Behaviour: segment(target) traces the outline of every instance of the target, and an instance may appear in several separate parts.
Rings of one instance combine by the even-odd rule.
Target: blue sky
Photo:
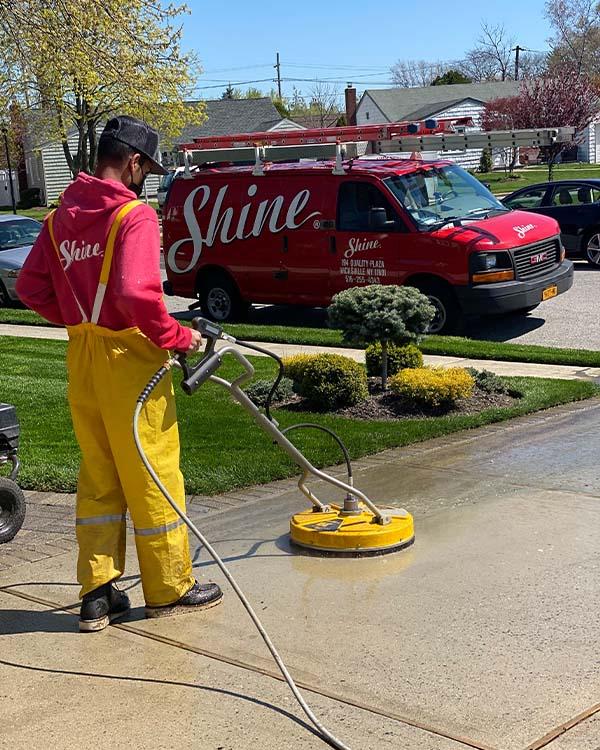
[[[203,87],[216,85],[221,81],[237,82],[273,78],[276,51],[280,52],[283,78],[337,78],[340,95],[346,80],[353,80],[359,91],[369,85],[381,87],[389,80],[389,67],[399,59],[422,59],[431,61],[459,59],[476,43],[482,20],[492,24],[503,23],[520,46],[536,50],[546,50],[550,27],[544,16],[544,0],[464,0],[454,3],[449,0],[421,0],[404,7],[406,0],[384,4],[354,0],[308,0],[289,2],[251,2],[239,0],[218,3],[204,0],[187,0],[192,14],[184,18],[184,48],[196,50],[206,71],[198,83]],[[310,82],[283,82],[283,94],[291,94],[293,84],[306,92],[312,87]],[[220,98],[223,88],[204,88],[197,91],[204,98]],[[268,91],[273,85],[269,80],[251,85]]]

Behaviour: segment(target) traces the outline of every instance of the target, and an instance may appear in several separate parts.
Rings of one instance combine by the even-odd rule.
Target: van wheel
[[[218,322],[226,322],[243,318],[248,310],[248,306],[242,298],[234,282],[226,274],[212,273],[201,280],[198,289],[201,308],[204,315],[211,320]]]
[[[428,330],[428,334],[448,334],[456,332],[462,321],[462,314],[457,302],[452,292],[441,284],[433,283],[422,283],[415,286],[427,297],[435,309],[435,316]]]
[[[25,515],[25,507],[26,503],[24,494],[18,485],[13,481],[5,477],[0,477],[0,544],[12,540],[20,529],[24,521]]]

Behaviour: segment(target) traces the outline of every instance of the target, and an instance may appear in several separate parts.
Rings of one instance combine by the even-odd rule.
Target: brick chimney
[[[349,82],[345,91],[345,103],[346,121],[347,125],[357,125],[356,117],[357,103],[356,88]]]

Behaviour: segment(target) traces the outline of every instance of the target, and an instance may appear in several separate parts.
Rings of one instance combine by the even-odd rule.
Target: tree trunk
[[[61,142],[64,154],[72,176],[75,177],[75,166],[73,157],[71,153],[68,141],[68,134],[65,127],[64,120],[59,108],[57,107],[58,112],[57,117],[61,134]]]
[[[87,134],[89,147],[89,168],[91,175],[95,171],[97,159],[97,142],[96,129],[97,123],[94,119],[88,122],[88,130]]]
[[[388,362],[388,341],[382,341],[381,343],[382,351],[381,366],[382,388],[384,392],[387,388]]]

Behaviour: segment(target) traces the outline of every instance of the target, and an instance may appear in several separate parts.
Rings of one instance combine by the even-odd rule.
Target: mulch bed
[[[472,415],[491,408],[504,408],[514,406],[519,400],[519,393],[488,393],[476,387],[471,398],[458,400],[452,406],[423,407],[410,400],[403,399],[389,392],[382,392],[379,378],[369,378],[370,397],[366,400],[353,406],[331,412],[335,415],[354,419],[375,420],[391,420],[411,418],[418,419],[448,415]],[[292,399],[273,404],[275,407],[297,412],[318,411],[311,403],[296,395]]]

